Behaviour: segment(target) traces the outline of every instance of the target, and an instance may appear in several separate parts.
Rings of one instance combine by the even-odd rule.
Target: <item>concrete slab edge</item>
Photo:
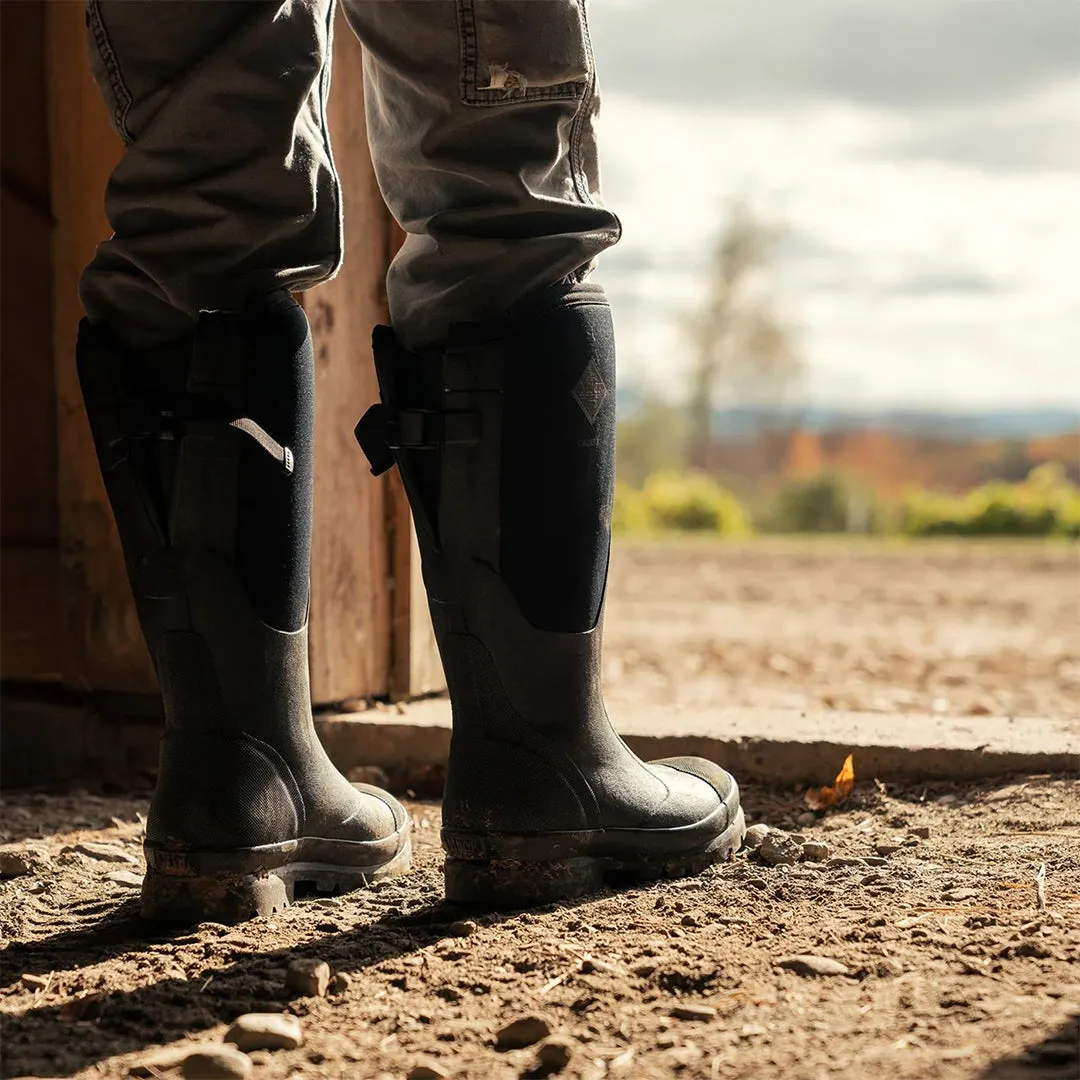
[[[678,730],[653,734],[628,732],[627,743],[644,759],[696,754],[719,762],[741,778],[781,784],[830,782],[848,752],[854,752],[857,778],[889,780],[981,780],[1022,773],[1080,773],[1080,724],[1035,719],[1025,723],[1023,738],[988,737],[986,742],[975,744],[967,717],[951,726],[936,717],[938,746],[902,740],[903,728],[894,719],[867,714],[864,732],[851,714],[838,728],[815,723],[815,717],[797,713],[799,723],[784,714],[743,710],[733,732],[724,733],[724,723],[713,718],[708,731],[695,733],[690,719],[678,718]],[[4,789],[111,785],[147,788],[156,774],[160,725],[154,721],[107,718],[79,706],[7,699],[0,728],[0,784]],[[392,710],[318,715],[315,726],[335,763],[345,771],[359,764],[383,767],[397,791],[412,788],[425,795],[438,795],[450,745],[450,711],[446,701],[413,703],[402,716]],[[999,730],[1009,732],[1008,721],[1001,720]],[[811,737],[815,727],[829,737]],[[880,738],[884,728],[896,738]]]
[[[1020,773],[1080,773],[1080,733],[1075,726],[1035,719],[1026,722],[1023,737],[1012,737],[1012,722],[1005,718],[978,718],[987,740],[976,743],[970,719],[934,717],[931,735],[940,742],[937,746],[903,739],[903,724],[878,714],[846,714],[843,724],[830,723],[830,714],[786,713],[762,710],[755,720],[754,710],[740,710],[732,733],[723,735],[724,718],[710,720],[706,733],[695,733],[686,719],[679,720],[679,731],[650,734],[629,730],[624,737],[636,754],[645,759],[690,755],[710,758],[744,779],[775,783],[824,783],[832,781],[849,751],[855,755],[856,777],[889,780],[980,780]],[[344,769],[359,764],[381,766],[393,780],[444,768],[449,750],[451,724],[448,704],[440,700],[411,705],[403,715],[383,711],[317,717],[317,731],[336,763]],[[838,726],[846,740],[812,736],[812,731],[833,734]],[[757,726],[761,734],[747,733]]]

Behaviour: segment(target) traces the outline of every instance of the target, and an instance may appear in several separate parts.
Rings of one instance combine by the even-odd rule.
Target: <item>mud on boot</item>
[[[554,287],[498,320],[455,326],[443,347],[415,353],[402,349],[389,327],[375,329],[374,348],[382,400],[362,418],[355,433],[376,474],[398,464],[416,521],[429,604],[451,697],[454,726],[443,810],[447,899],[507,907],[537,905],[586,893],[611,882],[693,874],[732,855],[746,831],[736,782],[713,762],[691,758],[644,763],[619,738],[608,719],[600,688],[602,611],[607,573],[614,478],[615,386],[614,342],[609,308],[601,288],[580,285]]]
[[[306,316],[292,298],[278,292],[243,312],[201,314],[192,337],[157,349],[134,351],[124,348],[107,327],[82,321],[77,352],[79,378],[109,499],[116,518],[141,625],[158,677],[166,713],[159,776],[146,824],[145,916],[176,921],[233,921],[281,909],[302,892],[340,893],[410,867],[409,823],[403,806],[375,787],[350,784],[331,764],[314,731],[308,685],[307,626],[312,499],[313,359]]]

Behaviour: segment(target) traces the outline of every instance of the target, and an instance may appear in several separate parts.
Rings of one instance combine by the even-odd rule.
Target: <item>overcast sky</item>
[[[810,401],[859,407],[914,405],[952,409],[1080,405],[1080,0],[590,0],[590,19],[603,96],[601,147],[606,201],[624,221],[624,239],[602,259],[596,278],[608,287],[616,312],[623,380],[678,388],[688,360],[676,316],[700,299],[702,270],[731,199],[745,195],[760,213],[785,225],[787,235],[773,282],[780,312],[796,329],[810,372],[804,396]]]

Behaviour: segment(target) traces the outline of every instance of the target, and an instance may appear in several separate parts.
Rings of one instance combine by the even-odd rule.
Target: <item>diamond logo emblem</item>
[[[572,391],[572,395],[590,424],[594,424],[601,409],[608,397],[610,392],[595,361],[591,359]]]

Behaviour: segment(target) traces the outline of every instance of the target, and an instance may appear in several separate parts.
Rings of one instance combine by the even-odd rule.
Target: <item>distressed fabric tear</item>
[[[508,64],[489,63],[488,67],[489,81],[486,86],[479,87],[479,89],[504,90],[508,96],[517,91],[523,92],[527,89],[528,83],[526,77],[519,72],[511,69]]]

